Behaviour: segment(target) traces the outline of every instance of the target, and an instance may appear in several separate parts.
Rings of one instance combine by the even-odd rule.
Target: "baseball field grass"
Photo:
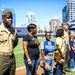
[[[20,37],[19,42],[17,46],[14,50],[14,52],[16,59],[16,65],[17,67],[20,66],[24,65],[24,62],[23,57],[24,53],[22,43],[22,37],[21,39]],[[67,72],[66,75],[75,75],[75,71],[71,72]],[[45,38],[39,38],[39,40],[41,43],[44,39]],[[55,41],[55,38],[50,39],[53,40]]]
[[[17,46],[14,50],[15,58],[16,56],[16,65],[19,66],[24,65],[23,56],[24,53],[22,43],[22,39],[20,38]]]

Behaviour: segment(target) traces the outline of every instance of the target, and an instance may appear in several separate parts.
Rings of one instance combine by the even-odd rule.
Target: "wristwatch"
[[[27,59],[28,62],[32,60],[31,59]]]

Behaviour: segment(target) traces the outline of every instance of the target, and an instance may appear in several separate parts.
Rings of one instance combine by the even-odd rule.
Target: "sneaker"
[[[64,70],[67,72],[71,72],[71,70]]]
[[[65,71],[67,72],[71,72],[71,70],[67,68]]]

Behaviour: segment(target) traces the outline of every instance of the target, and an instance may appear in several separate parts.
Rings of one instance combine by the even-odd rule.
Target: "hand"
[[[29,62],[28,60],[28,65],[31,66],[32,66],[32,64],[31,59]]]
[[[35,40],[35,44],[40,45],[39,41],[36,39]]]
[[[65,53],[64,54],[63,52],[62,57],[65,58]]]
[[[40,60],[42,60],[42,57],[40,55]]]
[[[43,63],[45,63],[45,59],[44,58],[42,59]]]

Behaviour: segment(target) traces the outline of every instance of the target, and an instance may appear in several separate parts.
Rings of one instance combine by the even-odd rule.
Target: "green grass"
[[[71,72],[66,72],[66,75],[75,75],[75,71]],[[63,73],[63,75],[64,75],[64,74]]]
[[[14,49],[14,53],[16,58],[16,65],[19,66],[23,65],[24,64],[23,55],[24,54],[22,44],[22,39],[19,39],[19,41],[18,46]]]
[[[23,55],[24,53],[22,43],[22,39],[19,39],[19,41],[18,46],[14,49],[14,53],[16,58],[16,63],[17,67],[20,66],[24,65]],[[75,75],[75,72],[69,72],[71,73],[67,73],[66,75]],[[44,38],[40,38],[39,40],[40,42],[44,40]],[[55,38],[50,39],[53,40],[55,41]]]

